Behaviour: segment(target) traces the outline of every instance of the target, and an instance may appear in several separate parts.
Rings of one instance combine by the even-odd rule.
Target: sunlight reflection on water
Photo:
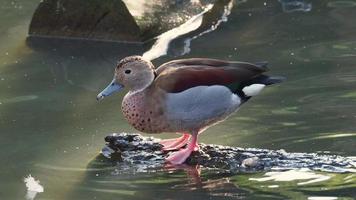
[[[11,98],[5,99],[0,99],[0,103],[1,102],[0,104],[4,103],[17,103],[21,102],[34,100],[38,98],[38,96],[34,95],[27,95],[25,96],[19,96]]]
[[[316,197],[308,197],[308,200],[334,200],[338,199],[338,197],[324,196],[318,196],[320,197],[314,196]]]
[[[332,177],[326,175],[318,174],[308,169],[304,168],[300,169],[291,169],[293,170],[275,172],[275,171],[265,173],[265,175],[263,175],[268,177],[258,178],[250,178],[249,180],[262,182],[269,181],[292,181],[307,180],[309,181],[299,182],[298,181],[297,185],[304,185],[328,180]]]
[[[185,23],[162,34],[158,36],[156,41],[153,45],[148,51],[143,54],[143,58],[149,60],[153,60],[162,56],[166,55],[168,51],[170,43],[175,39],[179,37],[194,31],[205,25],[202,24],[204,17],[204,15],[208,12],[212,11],[214,5],[209,3],[204,10],[204,11],[192,17]],[[227,22],[229,16],[233,7],[234,3],[235,2],[231,1],[226,5],[225,4],[224,9],[221,15],[217,21],[210,21],[211,25],[207,29],[203,30],[195,35],[188,37],[184,39],[184,46],[179,54],[182,55],[189,54],[190,50],[191,41],[203,35],[216,30],[219,25],[223,22]],[[243,2],[238,3],[244,3]]]
[[[146,52],[143,54],[143,58],[147,59],[148,60],[152,60],[167,54],[168,48],[170,43],[173,39],[197,29],[201,26],[203,19],[203,15],[207,12],[212,8],[212,5],[209,5],[203,12],[198,14],[199,15],[194,16],[186,22],[178,27],[170,30],[164,33],[157,37],[157,40],[153,45],[150,50]]]

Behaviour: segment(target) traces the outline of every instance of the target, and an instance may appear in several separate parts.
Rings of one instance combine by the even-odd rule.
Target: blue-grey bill
[[[115,79],[113,79],[113,81],[101,92],[97,95],[96,99],[99,101],[106,97],[106,96],[110,96],[112,94],[116,92],[119,92],[123,87],[124,86],[120,84],[115,81]]]

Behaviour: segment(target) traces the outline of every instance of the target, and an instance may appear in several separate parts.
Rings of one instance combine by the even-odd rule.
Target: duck
[[[122,101],[121,108],[123,115],[131,126],[141,132],[154,134],[165,132],[169,132],[181,134],[179,138],[160,140],[163,151],[170,152],[165,159],[167,163],[175,165],[183,164],[192,153],[199,150],[198,135],[208,128],[225,120],[251,98],[257,95],[267,86],[282,82],[286,78],[279,76],[269,76],[264,73],[268,71],[267,62],[252,63],[236,61],[230,61],[208,58],[189,58],[170,61],[161,65],[157,68],[149,61],[140,56],[131,56],[121,59],[115,67],[114,78],[106,88],[95,97],[99,101],[125,88],[129,89]]]

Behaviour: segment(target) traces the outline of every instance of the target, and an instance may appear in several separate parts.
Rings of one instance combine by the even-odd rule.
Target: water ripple
[[[38,167],[50,170],[60,171],[64,171],[81,172],[94,172],[105,171],[109,171],[115,169],[115,167],[107,167],[107,166],[99,168],[84,168],[70,167],[58,166],[43,164],[37,164]]]

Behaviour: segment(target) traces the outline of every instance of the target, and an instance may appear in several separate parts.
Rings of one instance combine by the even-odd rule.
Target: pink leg
[[[170,139],[163,139],[160,141],[158,142],[162,145],[165,146],[170,145],[178,140],[183,137],[182,135],[182,137]]]
[[[194,151],[199,151],[199,145],[197,141],[194,148]]]
[[[172,164],[181,164],[185,162],[185,161],[190,155],[194,150],[196,146],[197,140],[197,133],[193,133],[195,134],[192,134],[191,140],[188,144],[187,147],[176,152],[173,152],[170,156],[166,158],[166,161]]]
[[[164,145],[163,150],[167,151],[174,150],[178,149],[182,147],[187,143],[190,137],[190,135],[185,133],[179,138],[171,139],[160,141],[160,144]]]
[[[174,143],[178,140],[180,140],[184,137],[184,133],[182,136],[178,138],[166,139],[162,139],[159,143],[165,146],[170,145]]]
[[[177,150],[181,148],[187,144],[189,140],[190,136],[190,134],[185,134],[180,138],[174,143],[173,143],[170,145],[164,146],[163,149],[165,151]]]

